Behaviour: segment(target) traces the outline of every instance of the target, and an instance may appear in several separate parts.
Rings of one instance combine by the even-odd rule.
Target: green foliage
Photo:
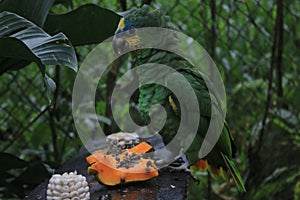
[[[55,33],[61,31],[66,34],[74,46],[90,44],[99,43],[113,35],[120,18],[117,14],[111,11],[92,4],[86,4],[70,12],[63,14],[59,15],[55,15],[51,14],[47,17],[47,20],[44,27],[48,33]],[[89,31],[90,27],[95,27],[94,31]]]
[[[268,92],[268,82],[276,12],[276,0],[259,1],[164,1],[158,0],[151,3],[152,7],[162,7],[180,29],[200,43],[212,56],[221,73],[227,92],[227,117],[238,148],[236,163],[246,181],[247,193],[242,196],[234,189],[233,184],[227,184],[208,178],[207,173],[199,172],[200,185],[190,182],[187,199],[203,198],[210,199],[300,199],[299,167],[300,139],[300,110],[299,57],[300,31],[300,3],[295,0],[283,1],[284,22],[282,80],[283,96],[277,96],[277,80],[279,76],[275,68],[272,85],[270,107],[267,117],[266,130],[261,141],[260,136]],[[11,36],[20,33],[25,33],[32,37],[38,33],[43,34],[44,42],[52,46],[58,40],[58,46],[64,47],[68,45],[75,46],[79,65],[96,44],[114,34],[119,15],[111,11],[122,11],[119,1],[101,0],[0,0],[1,17],[9,11],[15,19],[32,28],[30,33],[28,28],[11,29],[3,36],[5,20],[0,20],[0,69],[1,73],[0,102],[0,149],[5,152],[0,153],[0,187],[1,191],[0,198],[21,198],[47,177],[49,172],[76,154],[82,145],[76,134],[71,111],[71,101],[72,87],[76,74],[68,68],[52,67],[34,52],[33,43],[26,43],[24,39]],[[107,102],[106,97],[107,84],[105,78],[99,85],[96,97],[96,108],[101,125],[107,124],[106,111]],[[49,103],[43,90],[45,80],[40,77],[39,66],[56,84],[56,89],[52,94],[52,106],[46,107]],[[115,75],[119,78],[131,65],[122,61]],[[127,0],[127,9],[141,5],[142,0]],[[256,167],[255,174],[249,175],[249,170]],[[45,112],[41,117],[37,115],[46,108]],[[251,152],[258,147],[261,149],[255,153]],[[216,2],[214,10],[211,2]],[[60,65],[60,61],[50,65]],[[72,68],[78,65],[74,61]],[[73,62],[76,58],[72,52]],[[50,79],[49,88],[53,85]],[[253,157],[258,159],[253,162]],[[56,140],[52,139],[56,134]]]
[[[73,8],[74,5],[72,0],[55,0],[54,3],[54,5],[62,5],[67,8]]]
[[[4,0],[0,2],[0,12],[4,11],[8,11],[14,13],[15,13],[31,21],[38,26],[42,27],[44,23],[48,13],[53,4],[54,0],[38,0],[40,1],[32,0],[25,0],[27,1],[19,0],[13,0],[15,1],[9,0]]]
[[[119,18],[117,14],[97,6],[89,5],[83,6],[74,11],[63,16],[47,15],[50,9],[63,4],[68,9],[73,7],[72,1],[47,1],[18,1],[5,0],[0,2],[0,30],[0,64],[1,84],[8,88],[2,87],[0,93],[4,94],[0,101],[1,105],[1,124],[0,129],[2,142],[0,148],[8,153],[0,153],[0,159],[3,164],[0,170],[1,181],[0,186],[1,190],[0,198],[21,198],[49,176],[49,170],[56,168],[64,161],[74,155],[82,145],[75,132],[75,128],[72,123],[71,104],[70,95],[72,91],[73,82],[76,74],[66,70],[61,70],[57,67],[53,69],[52,65],[64,65],[77,72],[78,63],[73,45],[89,44],[99,42],[112,35]],[[41,90],[45,84],[47,91],[47,96],[52,96],[53,104],[48,106],[49,102],[45,98],[45,92]],[[90,27],[96,27],[102,22],[104,28],[99,31],[90,31]],[[36,78],[40,71],[43,75],[45,80]],[[98,119],[107,123],[107,119],[101,115]],[[13,155],[18,155],[24,159],[20,159]],[[44,31],[41,27],[48,27]],[[71,40],[64,35],[70,36]],[[54,76],[54,81],[50,78]],[[72,145],[68,145],[71,140]],[[110,20],[111,25],[107,24]],[[32,62],[37,64],[30,64]]]
[[[195,176],[199,179],[200,183],[201,184],[197,184],[191,179],[190,178],[188,183],[189,187],[189,190],[186,192],[188,192],[187,197],[188,200],[193,200],[196,195],[199,199],[205,199],[207,196],[207,192],[208,178],[208,173],[206,172],[201,172],[195,168],[193,167],[192,166],[191,170]]]
[[[31,22],[15,14],[5,11],[0,14],[0,19],[1,23],[0,26],[4,28],[0,32],[0,45],[1,49],[0,50],[1,54],[0,55],[3,58],[9,58],[13,59],[12,61],[2,60],[2,65],[0,75],[7,71],[7,70],[18,69],[25,66],[19,66],[14,63],[22,61],[36,62],[40,67],[43,73],[45,69],[43,67],[46,65],[63,65],[67,66],[71,68],[75,71],[77,71],[77,61],[74,50],[70,45],[65,35],[61,33],[53,36],[48,35],[48,34]],[[6,64],[11,62],[12,65]]]
[[[0,153],[0,161],[2,164],[0,168],[0,177],[1,175],[0,187],[5,187],[3,188],[1,198],[14,197],[23,197],[26,191],[32,190],[36,185],[45,180],[45,178],[49,177],[49,173],[45,167],[41,162],[34,162],[30,163],[10,154],[6,153]]]
[[[64,34],[60,33],[54,36],[51,36],[42,30],[39,26],[42,26],[52,5],[53,1],[43,1],[45,0],[37,1],[11,1],[7,0],[1,2],[0,7],[0,16],[1,20],[0,45],[0,62],[1,66],[0,75],[8,71],[23,68],[31,62],[37,63],[44,78],[48,99],[50,99],[50,92],[55,90],[55,82],[45,74],[45,65],[64,65],[69,67],[76,71],[77,71],[77,61],[74,50]],[[15,13],[17,12],[24,17],[21,17]],[[9,11],[16,12],[14,13],[8,12]],[[28,19],[32,20],[33,22],[29,21]]]
[[[0,168],[0,171],[6,171],[11,169],[14,168],[16,169],[21,168],[27,167],[29,164],[29,163],[14,156],[10,154],[1,152],[0,155],[0,159],[1,163],[3,163]]]
[[[294,200],[299,200],[300,198],[300,181],[298,181],[295,186],[294,195]]]
[[[239,169],[244,171],[242,177],[252,180],[249,184],[244,198],[253,199],[254,195],[258,199],[273,199],[279,196],[283,199],[292,198],[293,190],[296,184],[296,178],[287,183],[286,180],[295,174],[300,163],[295,163],[295,158],[299,152],[299,124],[298,120],[300,116],[299,105],[299,69],[298,65],[300,56],[297,52],[297,45],[299,41],[299,23],[296,22],[299,18],[300,4],[296,1],[284,1],[284,40],[283,63],[284,74],[282,74],[284,97],[276,97],[276,80],[278,76],[274,74],[272,89],[271,110],[268,115],[267,122],[267,127],[266,135],[262,142],[258,142],[265,110],[266,98],[268,91],[268,75],[270,68],[270,63],[276,12],[276,1],[235,1],[229,2],[215,1],[216,5],[215,10],[211,10],[212,2],[190,0],[177,2],[157,1],[157,5],[161,5],[170,17],[171,21],[180,27],[183,31],[197,40],[212,56],[222,75],[227,91],[227,117],[239,150],[237,160]],[[249,156],[261,157],[261,161],[253,164],[258,166],[257,177],[246,177],[250,167],[249,162]],[[271,179],[267,182],[261,183],[281,167],[288,168],[278,179]],[[259,154],[250,155],[250,149],[259,147],[263,148]],[[226,195],[235,196],[240,196],[229,192],[222,192]],[[198,194],[203,193],[203,187],[199,186]],[[213,24],[216,32],[215,37],[212,33]],[[211,18],[214,12],[216,21]],[[204,180],[201,184],[208,185]],[[213,46],[215,41],[215,49]]]

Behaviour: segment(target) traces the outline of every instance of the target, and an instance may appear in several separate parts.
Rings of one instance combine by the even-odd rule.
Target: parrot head
[[[163,15],[160,9],[152,10],[148,5],[144,5],[144,6],[138,9],[133,9],[126,15],[120,19],[115,35],[113,39],[113,46],[114,50],[117,54],[121,54],[126,51],[139,47],[140,43],[142,42],[140,37],[138,28],[147,27],[167,27],[166,24],[170,21],[168,17]]]

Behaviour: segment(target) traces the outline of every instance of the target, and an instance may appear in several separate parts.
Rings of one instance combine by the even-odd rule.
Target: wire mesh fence
[[[288,108],[283,100],[285,96],[293,96],[293,87],[300,85],[295,79],[300,72],[298,65],[300,61],[299,47],[300,43],[300,2],[295,0],[288,0],[246,1],[242,0],[218,1],[193,0],[185,1],[132,1],[93,1],[101,6],[118,11],[129,9],[133,6],[139,6],[143,3],[148,3],[155,7],[160,7],[171,17],[171,21],[182,31],[196,40],[207,50],[220,70],[227,90],[228,118],[234,133],[243,141],[252,138],[259,141],[263,133],[267,131],[266,125],[269,119],[274,113],[273,108],[279,107]],[[68,142],[73,142],[76,137],[75,130],[72,122],[71,105],[72,82],[75,76],[61,70],[49,72],[54,76],[59,89],[53,95],[54,103],[50,107],[44,89],[44,83],[36,66],[33,65],[18,71],[12,71],[1,76],[0,98],[0,137],[2,150],[18,153],[23,149],[31,149],[38,147],[38,153],[50,150],[54,152],[51,159],[59,157],[61,161],[65,155],[61,155]],[[260,123],[259,133],[253,134],[253,127]],[[37,138],[36,144],[29,144],[28,142],[33,137]],[[70,155],[76,151],[79,142],[77,147],[68,150]],[[299,117],[298,109],[295,114]],[[78,49],[78,54],[82,53]]]

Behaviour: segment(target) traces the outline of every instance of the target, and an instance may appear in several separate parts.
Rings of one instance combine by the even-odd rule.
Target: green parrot
[[[226,175],[231,175],[235,183],[238,190],[243,192],[246,191],[240,174],[236,166],[232,160],[236,152],[236,148],[234,144],[233,139],[226,122],[222,122],[224,126],[216,144],[204,159],[199,159],[198,153],[208,128],[212,116],[217,116],[221,114],[220,105],[214,95],[210,93],[205,83],[202,73],[185,59],[174,53],[158,49],[136,49],[137,47],[146,42],[139,35],[139,28],[148,27],[159,27],[177,30],[175,26],[170,21],[169,17],[165,16],[159,9],[153,11],[149,6],[145,5],[141,8],[132,10],[121,18],[113,40],[113,47],[116,53],[121,54],[135,48],[132,54],[132,58],[136,66],[142,65],[148,63],[156,63],[166,65],[171,67],[182,75],[189,82],[193,89],[197,98],[200,112],[195,113],[199,118],[197,133],[192,143],[185,153],[189,163],[193,164],[203,169],[208,169],[214,176],[219,175],[223,177],[229,177]],[[155,121],[160,122],[160,115],[155,115],[156,110],[152,107],[158,104],[164,107],[167,117],[164,126],[159,132],[166,144],[170,142],[178,129],[181,120],[185,120],[187,125],[194,123],[193,119],[181,119],[181,114],[184,110],[185,106],[179,104],[178,96],[175,96],[168,87],[172,80],[177,78],[172,72],[160,74],[155,71],[155,67],[151,66],[146,72],[137,71],[139,79],[147,79],[147,74],[143,74],[143,76],[139,76],[139,73],[152,73],[152,77],[164,78],[166,85],[151,84],[147,84],[139,86],[138,107],[138,111],[140,118],[149,124],[149,115],[154,116]],[[161,42],[172,48],[176,48],[176,35],[166,35]],[[181,87],[184,92],[185,88],[179,80],[171,83],[177,87]],[[192,109],[186,111],[192,113]]]

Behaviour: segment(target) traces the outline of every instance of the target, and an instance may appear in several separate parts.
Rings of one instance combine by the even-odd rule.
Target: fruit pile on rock
[[[158,176],[158,171],[154,161],[146,156],[146,153],[153,149],[151,145],[146,142],[137,143],[139,139],[137,133],[117,133],[107,137],[108,148],[96,151],[86,158],[86,159],[90,166],[88,168],[88,173],[96,175],[97,179],[101,182],[106,185],[115,185],[138,181],[145,181]]]

